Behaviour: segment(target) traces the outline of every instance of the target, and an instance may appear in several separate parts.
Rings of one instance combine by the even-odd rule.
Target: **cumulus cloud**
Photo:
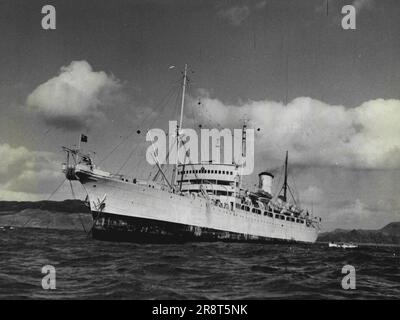
[[[234,6],[226,9],[222,9],[218,11],[218,15],[223,18],[229,21],[232,25],[237,26],[241,25],[242,22],[247,19],[250,14],[250,10],[248,6]]]
[[[7,144],[0,144],[0,200],[38,200],[54,188],[54,185],[62,181],[62,175],[60,167],[60,162],[57,155],[49,152],[39,151],[33,151],[23,147],[14,147]]]
[[[41,115],[48,124],[61,128],[74,130],[89,126],[94,122],[104,118],[104,113],[99,109],[108,102],[112,101],[112,97],[120,86],[119,81],[112,76],[108,75],[103,71],[94,71],[88,62],[84,61],[73,61],[67,67],[62,67],[59,74],[37,87],[28,97],[26,102],[27,106],[36,111]]]
[[[268,100],[258,101],[251,101],[235,104],[227,104],[215,98],[211,98],[204,90],[196,100],[201,100],[201,106],[195,109],[199,117],[205,119],[205,115],[212,114],[213,121],[224,127],[239,127],[243,118],[249,118],[253,128],[261,128],[255,143],[256,154],[263,156],[267,159],[282,159],[285,150],[289,150],[292,164],[308,166],[333,166],[353,168],[382,169],[400,168],[400,105],[400,101],[379,99],[368,101],[357,107],[349,108],[338,105],[329,105],[323,102],[307,97],[298,97],[286,105],[282,103]]]

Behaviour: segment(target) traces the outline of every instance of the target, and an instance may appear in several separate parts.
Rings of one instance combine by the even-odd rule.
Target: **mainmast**
[[[183,115],[184,106],[185,96],[186,87],[187,77],[187,64],[185,64],[183,80],[182,91],[181,107],[180,118],[179,127],[179,131],[182,127]]]
[[[288,168],[288,151],[286,151],[285,166],[285,170],[284,183],[283,187],[284,195],[284,200],[286,203],[287,199],[287,189],[288,185],[287,184]]]
[[[175,186],[176,182],[178,165],[179,157],[179,137],[182,126],[183,118],[183,113],[185,101],[185,97],[187,78],[187,64],[185,64],[183,79],[182,90],[181,107],[179,124],[177,124],[176,133],[176,143],[177,149],[176,160],[173,177],[173,183]]]

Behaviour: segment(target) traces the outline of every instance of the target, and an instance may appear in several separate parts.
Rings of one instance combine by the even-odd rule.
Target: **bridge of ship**
[[[213,199],[219,200],[225,203],[234,202],[235,198],[235,191],[238,186],[238,169],[236,165],[232,164],[191,164],[189,165],[180,165],[178,168],[177,184],[182,192],[199,193],[203,190]]]

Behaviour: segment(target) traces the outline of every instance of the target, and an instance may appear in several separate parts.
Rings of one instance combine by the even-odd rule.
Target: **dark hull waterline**
[[[274,244],[275,243],[304,243],[298,241],[255,236],[213,229],[150,219],[134,217],[129,217],[106,213],[101,213],[100,218],[97,212],[93,212],[92,215],[96,222],[92,232],[93,239],[108,241],[142,243],[154,243],[165,244],[176,243],[199,242],[239,242],[262,243]]]

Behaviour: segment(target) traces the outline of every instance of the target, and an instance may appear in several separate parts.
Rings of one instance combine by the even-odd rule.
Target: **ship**
[[[80,182],[87,194],[86,202],[90,209],[93,221],[89,232],[93,238],[98,240],[143,243],[176,243],[225,241],[230,242],[287,243],[315,243],[322,220],[307,209],[303,209],[288,199],[288,151],[284,163],[284,180],[279,192],[273,193],[272,188],[275,176],[269,171],[260,172],[258,186],[251,190],[243,185],[241,165],[234,163],[217,163],[213,161],[194,163],[176,163],[173,167],[173,176],[170,180],[166,174],[165,165],[156,163],[157,174],[150,180],[133,178],[117,173],[108,172],[98,167],[89,153],[85,153],[80,146],[75,148],[63,147],[66,154],[66,162],[61,165],[67,180]],[[179,125],[176,130],[178,144],[181,127],[187,79],[187,65],[185,65],[182,84],[182,99]],[[242,128],[243,144],[246,138],[246,123]],[[86,141],[87,136],[81,135]]]
[[[353,249],[358,248],[358,245],[353,243],[340,243],[342,242],[337,243],[333,242],[329,242],[328,247],[331,248],[338,248],[349,249]]]

